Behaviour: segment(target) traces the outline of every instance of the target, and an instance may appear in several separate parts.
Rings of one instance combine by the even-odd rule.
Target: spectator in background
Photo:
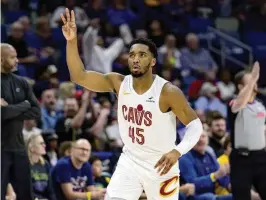
[[[24,33],[24,37],[25,41],[27,41],[31,38],[29,37],[34,37],[34,31],[31,25],[31,22],[29,17],[27,16],[23,16],[19,18],[18,22],[20,22],[22,24]],[[34,50],[36,49],[31,49],[29,50],[35,53],[36,55],[36,52]]]
[[[8,44],[12,45],[16,49],[18,58],[19,59],[19,63],[24,65],[25,66],[33,65],[38,63],[39,61],[38,57],[35,55],[30,53],[29,50],[28,46],[24,38],[24,34],[23,25],[19,22],[14,22],[11,26],[10,33],[11,33],[9,37],[8,35],[7,42]],[[29,75],[31,74],[26,73],[25,76]]]
[[[230,71],[226,69],[222,69],[220,80],[217,84],[218,89],[219,88],[221,99],[225,102],[227,102],[232,99],[235,93],[236,89],[234,83],[231,82],[231,76]]]
[[[46,17],[39,17],[36,21],[36,34],[38,39],[36,44],[33,44],[35,48],[37,48],[40,53],[40,59],[42,60],[42,64],[45,60],[46,62],[42,65],[44,66],[55,63],[53,61],[53,57],[56,52],[56,41],[53,40],[52,35],[51,29],[48,18]]]
[[[55,166],[56,162],[57,164],[58,158],[58,152],[57,154],[58,148],[58,137],[54,132],[48,136],[47,139],[47,152],[46,157],[49,162],[51,166]]]
[[[100,158],[96,156],[91,156],[90,161],[90,163],[92,167],[92,172],[94,183],[96,188],[107,188],[108,185],[110,181],[110,177],[106,176],[105,177],[102,173],[102,162]]]
[[[41,68],[38,69],[36,75],[36,82],[33,88],[34,88],[34,92],[39,99],[45,90],[51,89],[55,89],[59,87],[59,81],[57,77],[57,71],[58,71],[55,65],[49,65],[49,66]]]
[[[64,1],[66,2],[65,6],[61,6],[57,7],[52,15],[51,22],[51,27],[54,28],[60,27],[62,23],[61,21],[60,14],[65,12],[66,7],[67,8],[70,10],[74,10],[75,14],[75,19],[78,30],[83,30],[87,27],[89,23],[89,19],[86,13],[83,8],[80,8],[77,4],[76,0],[68,0]]]
[[[25,140],[27,140],[29,136],[30,137],[33,134],[41,134],[41,129],[37,128],[37,124],[35,119],[30,119],[32,120],[25,120],[24,122],[24,126],[22,131],[24,139]]]
[[[146,30],[144,29],[138,29],[137,31],[136,29],[135,36],[136,39],[143,38],[148,38],[148,34]]]
[[[56,195],[57,200],[74,199],[103,199],[105,192],[105,190],[96,188],[94,186],[91,166],[88,162],[90,156],[91,150],[91,145],[87,140],[83,139],[79,139],[73,143],[70,157],[64,157],[59,160],[56,165],[52,170],[51,175],[53,188]]]
[[[83,7],[87,15],[91,20],[95,19],[99,19],[101,23],[102,22],[105,22],[107,20],[106,11],[103,5],[103,1],[101,0],[87,0],[87,1]]]
[[[164,45],[159,48],[158,53],[158,62],[161,64],[170,68],[179,68],[181,67],[180,58],[181,55],[180,52],[176,47],[176,39],[174,35],[172,34],[170,34],[166,36]]]
[[[49,90],[45,90],[42,94],[41,101],[42,105],[41,109],[42,117],[41,121],[42,125],[41,126],[43,130],[45,130],[54,129],[59,116],[58,112],[56,110],[56,102],[55,91],[52,89],[47,89]]]
[[[38,198],[39,199],[46,199],[53,200],[53,197],[49,180],[50,167],[47,161],[45,161],[43,157],[46,153],[45,147],[46,147],[45,143],[42,136],[39,134],[32,134],[28,139],[26,142],[27,146],[28,153],[31,166],[31,173],[33,189],[34,199]]]
[[[210,133],[209,144],[213,149],[217,157],[221,156],[224,152],[223,144],[228,134],[226,132],[226,121],[224,117],[218,112],[216,112],[214,111],[212,115],[211,119],[209,122]]]
[[[222,196],[216,196],[215,192],[215,188],[218,186],[229,187],[230,181],[227,175],[229,172],[229,165],[223,165],[219,166],[218,162],[216,161],[216,157],[207,151],[208,145],[208,137],[206,132],[203,132],[198,142],[192,150],[188,153],[182,156],[179,161],[180,169],[180,173],[184,179],[185,183],[191,183],[195,184],[195,199],[201,200],[203,199],[210,200],[214,199],[225,200],[232,200],[232,195],[230,194]]]
[[[216,86],[216,71],[214,70],[210,70],[203,73],[203,77],[195,80],[192,82],[188,90],[188,95],[191,101],[197,100],[198,99],[200,95],[200,91],[202,86],[205,82],[209,82]],[[216,96],[220,98],[220,93],[219,90],[216,94]]]
[[[59,150],[59,158],[66,157],[64,156],[69,156],[71,155],[72,141],[64,141],[66,142],[62,142],[60,145]]]
[[[20,22],[22,24],[24,32],[24,34],[26,34],[32,31],[31,23],[29,17],[27,16],[23,16],[19,18],[18,22]]]
[[[199,41],[198,36],[192,33],[190,33],[186,36],[186,40],[187,46],[181,50],[181,65],[184,67],[188,67],[198,73],[202,73],[211,70],[217,70],[217,65],[211,56],[208,50],[204,49],[199,46]]]
[[[113,61],[117,58],[122,51],[124,47],[124,43],[123,39],[120,38],[115,40],[108,48],[104,48],[101,44],[100,46],[98,40],[102,39],[98,36],[98,32],[100,24],[98,20],[94,20],[96,21],[92,21],[92,25],[91,26],[87,28],[86,32],[84,34],[82,43],[83,51],[83,56],[85,65],[87,70],[92,70],[97,71],[103,73],[108,73],[112,71],[112,65]],[[130,30],[127,26],[127,34],[130,34]]]
[[[227,115],[227,106],[219,100],[216,96],[217,91],[218,91],[217,87],[212,84],[212,83],[207,82],[203,84],[200,91],[201,96],[195,101],[195,109],[203,112],[210,111],[219,111],[225,118]]]
[[[162,21],[157,20],[153,20],[149,23],[148,24],[148,34],[150,39],[155,43],[157,47],[161,47],[164,44],[165,40],[165,28],[163,24],[162,25]]]
[[[127,7],[126,2],[125,0],[112,0],[112,5],[107,11],[107,16],[108,22],[114,26],[119,26],[123,24],[126,24],[130,26],[132,24],[138,20],[138,18],[136,14],[129,8]]]
[[[121,153],[122,149],[123,145],[124,145],[121,138],[119,130],[117,118],[116,114],[112,114],[112,118],[109,122],[109,123],[106,127],[105,131],[108,138],[110,147],[113,149],[119,150]],[[113,106],[113,110],[116,110],[117,104],[117,102],[116,101],[114,108]]]
[[[59,144],[65,141],[74,141],[79,138],[85,138],[87,139],[91,137],[89,132],[88,129],[92,126],[92,122],[88,119],[86,117],[87,110],[89,106],[91,98],[90,96],[90,92],[89,91],[85,91],[82,97],[81,105],[79,109],[78,101],[74,98],[75,97],[65,99],[64,112],[64,116],[60,117],[57,122],[55,128],[57,136],[58,134],[59,140]]]
[[[62,82],[59,86],[58,95],[58,99],[56,103],[56,107],[58,111],[63,111],[64,109],[64,103],[66,98],[73,98],[75,96],[76,92],[75,84],[69,81],[70,82]]]

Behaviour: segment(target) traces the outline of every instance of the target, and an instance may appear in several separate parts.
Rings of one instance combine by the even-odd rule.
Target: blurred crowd
[[[106,188],[123,146],[119,133],[116,114],[117,100],[115,95],[107,93],[97,94],[82,88],[69,81],[69,74],[66,64],[65,40],[62,34],[60,14],[67,8],[75,10],[80,54],[87,69],[105,73],[113,71],[126,75],[130,73],[127,67],[128,45],[134,38],[148,37],[154,41],[158,48],[157,64],[153,71],[180,88],[181,88],[202,121],[204,125],[204,132],[195,148],[180,159],[181,182],[180,193],[180,199],[232,199],[230,192],[230,174],[228,157],[230,153],[230,131],[227,125],[227,111],[229,101],[235,96],[237,89],[232,76],[240,69],[235,66],[221,67],[219,58],[208,50],[205,43],[196,31],[197,24],[195,19],[206,19],[213,21],[218,18],[227,17],[234,17],[240,24],[238,31],[241,35],[246,26],[253,31],[266,32],[266,3],[262,0],[138,0],[131,1],[121,0],[55,0],[51,1],[39,0],[1,0],[2,9],[1,41],[13,45],[17,51],[19,62],[17,73],[27,79],[40,103],[42,115],[41,120],[25,120],[23,134],[31,162],[33,187],[35,197],[41,199],[54,199],[53,193],[50,182],[50,171],[60,164],[60,159],[69,156],[89,162],[92,166],[91,175],[97,187]],[[79,139],[85,139],[90,142],[89,148],[92,153],[83,154],[79,152],[78,148],[84,149],[83,144],[72,143]],[[177,133],[177,140],[181,140],[184,133],[184,126],[178,122]],[[262,79],[259,91],[263,102],[266,94]],[[7,199],[13,198],[14,194],[10,185]],[[257,193],[251,190],[253,199],[260,199]],[[82,188],[80,183],[76,182],[76,186]]]

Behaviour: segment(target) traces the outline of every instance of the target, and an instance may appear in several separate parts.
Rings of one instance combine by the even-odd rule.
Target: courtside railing
[[[252,47],[249,46],[245,44],[239,40],[219,30],[212,27],[208,27],[208,31],[210,35],[215,36],[207,38],[208,49],[212,52],[219,55],[221,58],[221,66],[224,67],[226,66],[226,60],[229,60],[235,64],[240,66],[241,67],[245,68],[253,65],[253,54]],[[241,54],[242,52],[247,51],[248,55],[248,60],[246,63],[237,58],[232,56],[232,52]],[[217,43],[217,41],[220,43],[219,48],[218,48],[214,45],[214,41]],[[229,42],[230,44],[230,49],[228,46]]]

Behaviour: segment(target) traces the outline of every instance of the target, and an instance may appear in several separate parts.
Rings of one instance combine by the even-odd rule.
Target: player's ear
[[[156,62],[156,58],[153,58],[151,64],[152,67],[155,66]]]

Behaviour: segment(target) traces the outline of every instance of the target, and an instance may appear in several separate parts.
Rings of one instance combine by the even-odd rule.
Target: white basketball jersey
[[[133,79],[131,75],[127,75],[124,79],[120,87],[118,98],[118,120],[121,137],[124,144],[123,152],[128,155],[133,159],[137,161],[142,161],[154,165],[162,155],[170,151],[175,147],[176,135],[176,115],[171,111],[166,113],[162,113],[159,106],[160,95],[163,87],[167,82],[167,81],[157,75],[153,82],[152,86],[142,95],[138,95],[133,88]]]

